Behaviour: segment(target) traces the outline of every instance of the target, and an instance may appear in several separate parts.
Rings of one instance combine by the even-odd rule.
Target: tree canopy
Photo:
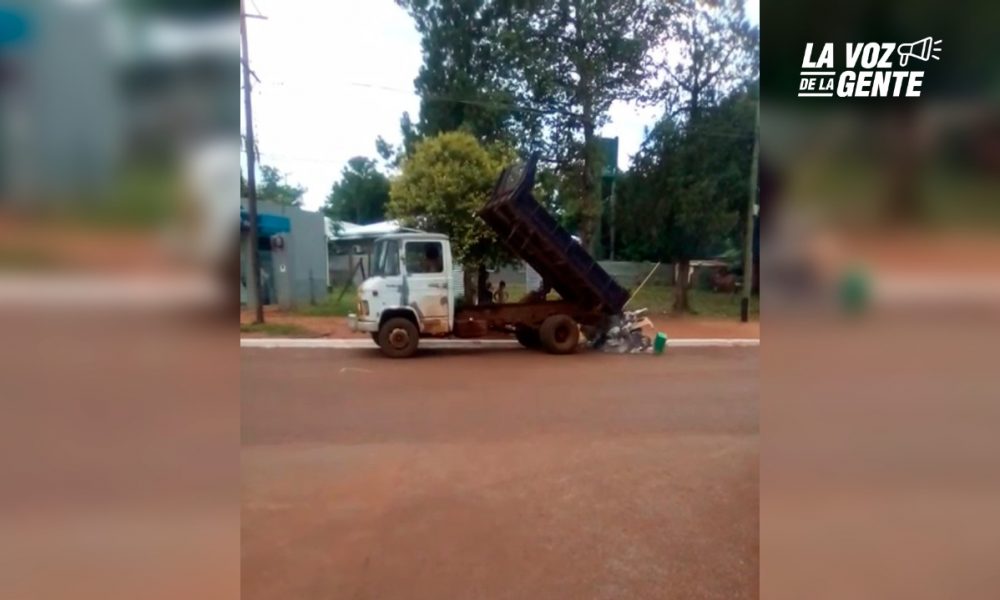
[[[379,153],[387,160],[405,158],[402,179],[410,180],[414,171],[434,173],[434,160],[453,161],[455,154],[418,142],[423,136],[470,150],[477,139],[486,155],[498,139],[522,152],[542,150],[537,197],[563,225],[576,232],[596,257],[604,223],[615,226],[614,252],[622,258],[687,262],[739,247],[742,234],[737,222],[746,212],[757,97],[759,31],[747,23],[741,0],[396,0],[411,14],[422,40],[424,64],[414,84],[422,103],[418,122],[402,115],[403,145],[397,150],[382,142]],[[647,136],[629,171],[617,180],[615,217],[605,213],[612,188],[600,179],[601,157],[598,133],[607,124],[612,104],[623,101],[655,103],[663,108],[663,115]],[[433,208],[432,229],[467,238],[458,244],[464,260],[475,262],[485,254],[477,244],[491,237],[477,220],[467,218],[473,204],[450,203],[448,210]],[[459,172],[447,171],[421,178],[424,197],[408,214],[417,214],[441,194],[450,194],[468,183]],[[497,164],[490,177],[483,177],[483,195],[503,164]],[[439,133],[465,131],[466,138],[445,138]],[[405,184],[394,184],[392,206]],[[457,219],[465,224],[451,230],[447,219]],[[424,149],[420,162],[411,162],[420,147]]]
[[[556,161],[561,178],[576,178],[580,196],[571,208],[583,242],[592,249],[600,222],[601,198],[598,172],[601,166],[596,132],[605,122],[612,102],[635,98],[646,91],[650,52],[658,36],[666,6],[661,0],[397,0],[411,15],[422,38],[424,64],[414,84],[421,97],[420,121],[414,127],[404,114],[403,135],[409,149],[414,130],[421,136],[464,129],[486,143],[502,140],[524,151],[542,150],[547,158]]]
[[[690,260],[715,256],[732,247],[738,247],[741,239],[740,215],[745,216],[755,130],[756,87],[747,86],[730,95],[714,106],[703,107],[698,120],[685,122],[677,117],[665,116],[652,131],[634,161],[633,167],[619,184],[617,217],[619,256],[630,260],[676,260],[684,270]],[[686,290],[678,295],[677,310],[687,310]]]
[[[301,186],[287,183],[285,174],[275,167],[261,164],[260,170],[261,176],[257,184],[256,194],[258,201],[266,201],[289,206],[301,207],[302,196],[307,190]]]
[[[355,156],[349,160],[341,173],[341,179],[334,183],[322,211],[333,220],[347,221],[359,224],[369,224],[384,220],[386,205],[389,199],[390,184],[388,178],[378,170],[374,160],[361,156]]]
[[[409,133],[411,142],[414,133],[420,136],[433,136],[442,132],[463,130],[488,143],[507,138],[513,96],[505,88],[506,65],[501,48],[501,20],[499,3],[493,0],[453,0],[449,1],[411,0],[397,0],[397,4],[407,10],[420,34],[424,62],[413,84],[421,99],[419,121]],[[408,124],[403,122],[404,138],[408,135]]]
[[[457,264],[472,266],[487,263],[493,264],[510,259],[493,233],[475,213],[486,203],[501,170],[517,158],[509,148],[498,145],[484,146],[472,135],[465,132],[448,132],[424,139],[416,145],[413,153],[403,161],[401,174],[392,181],[387,214],[415,227],[448,235]]]

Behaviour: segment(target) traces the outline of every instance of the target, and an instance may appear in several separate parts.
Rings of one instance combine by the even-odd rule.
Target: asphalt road
[[[663,356],[619,356],[594,353],[558,357],[521,350],[437,351],[399,362],[382,358],[375,350],[241,350],[242,442],[242,597],[250,599],[467,599],[756,598],[758,594],[758,348],[726,349],[673,349]]]

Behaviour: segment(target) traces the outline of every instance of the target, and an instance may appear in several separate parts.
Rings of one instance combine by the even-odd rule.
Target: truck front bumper
[[[378,323],[375,321],[359,319],[357,315],[353,313],[348,313],[348,324],[351,330],[355,332],[364,332],[373,333],[378,331]]]

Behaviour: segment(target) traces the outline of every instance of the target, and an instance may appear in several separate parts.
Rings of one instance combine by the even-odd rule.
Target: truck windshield
[[[380,276],[393,276],[399,274],[399,249],[397,240],[382,240],[376,243],[374,251],[374,263],[372,271],[373,275]]]

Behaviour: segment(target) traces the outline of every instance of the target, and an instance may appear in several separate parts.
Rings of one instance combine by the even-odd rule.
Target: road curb
[[[292,338],[240,338],[240,348],[275,349],[353,349],[374,348],[375,344],[372,340],[346,338],[342,339]],[[468,340],[448,339],[427,339],[420,342],[421,347],[441,349],[471,349],[487,347],[492,348],[512,348],[520,346],[516,340],[494,339],[472,339]],[[684,338],[680,339],[668,339],[667,348],[676,347],[696,348],[705,347],[757,347],[761,344],[759,339],[746,338],[738,339],[714,338]]]

